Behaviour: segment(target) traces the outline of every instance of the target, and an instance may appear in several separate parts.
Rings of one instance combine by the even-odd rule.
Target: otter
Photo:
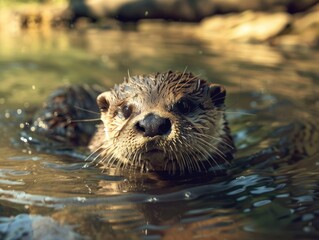
[[[167,171],[171,173],[201,172],[207,170],[207,166],[212,166],[224,161],[229,161],[232,157],[234,146],[225,116],[224,103],[226,92],[222,86],[214,84],[209,84],[204,80],[189,73],[170,72],[129,77],[121,84],[108,91],[101,94],[97,97],[97,103],[101,113],[101,118],[103,125],[99,127],[89,146],[92,152],[97,150],[101,163],[108,165],[116,164],[120,168],[133,168],[142,171]]]
[[[102,123],[97,126],[97,130],[91,135],[84,131],[90,139],[81,143],[86,142],[91,152],[89,159],[96,161],[106,167],[114,166],[118,169],[134,170],[142,172],[166,172],[173,175],[178,174],[182,175],[187,174],[206,172],[224,163],[228,163],[232,159],[235,148],[225,114],[225,101],[226,91],[223,86],[209,83],[205,80],[191,73],[167,71],[163,73],[129,76],[125,78],[123,83],[116,85],[108,91],[95,90],[93,94],[86,94],[86,97],[81,96],[86,104],[85,108],[93,113],[98,106]],[[71,139],[75,141],[84,137],[76,137],[77,132],[83,132],[76,122],[72,122],[72,118],[78,118],[77,114],[70,114],[72,108],[68,96],[70,91],[64,91],[61,95],[61,89],[59,94],[53,94],[49,100],[50,104],[45,104],[46,114],[41,113],[37,115],[34,126],[41,130],[50,131],[50,136],[59,135],[59,140]],[[97,104],[91,104],[97,94]],[[44,119],[43,115],[50,116]],[[73,92],[72,98],[76,97]],[[81,97],[77,96],[77,101]],[[74,104],[79,106],[79,102]]]

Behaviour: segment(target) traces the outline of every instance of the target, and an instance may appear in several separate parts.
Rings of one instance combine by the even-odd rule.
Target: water
[[[278,49],[263,45],[208,42],[179,29],[167,31],[157,27],[155,32],[148,28],[140,31],[128,31],[92,29],[79,31],[26,32],[22,34],[0,36],[0,147],[0,238],[18,239],[32,228],[38,230],[33,233],[35,238],[41,233],[49,234],[48,226],[59,229],[64,239],[68,233],[69,239],[81,239],[79,235],[97,239],[307,239],[319,239],[319,150],[318,146],[319,132],[317,125],[319,112],[319,51],[311,49]],[[133,74],[172,70],[182,71],[186,69],[214,82],[225,85],[227,90],[228,117],[238,150],[227,175],[194,181],[188,179],[175,181],[159,179],[153,176],[118,176],[112,172],[93,167],[85,168],[82,159],[57,154],[48,146],[39,152],[27,143],[33,139],[21,138],[21,132],[29,113],[41,106],[46,96],[58,86],[72,84],[99,84],[108,87],[121,81],[128,71]]]

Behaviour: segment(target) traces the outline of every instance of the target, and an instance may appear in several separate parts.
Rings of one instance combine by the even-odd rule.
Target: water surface
[[[311,49],[278,49],[263,45],[208,42],[181,31],[150,30],[130,31],[90,29],[79,31],[25,32],[19,35],[0,35],[0,200],[0,236],[10,239],[8,223],[18,237],[20,233],[14,225],[20,218],[27,222],[27,216],[48,216],[64,226],[69,224],[75,232],[93,239],[277,239],[319,239],[319,233],[319,158],[318,147],[319,131],[317,126],[319,111],[319,51]],[[185,180],[171,181],[149,177],[142,179],[129,176],[120,176],[94,167],[84,168],[83,159],[56,154],[48,147],[40,152],[29,143],[32,139],[20,137],[29,113],[41,106],[46,97],[58,86],[72,84],[99,84],[107,88],[122,81],[124,75],[173,70],[183,71],[186,67],[190,71],[210,81],[225,85],[227,92],[227,115],[238,149],[236,158],[228,169],[227,175],[196,181]]]

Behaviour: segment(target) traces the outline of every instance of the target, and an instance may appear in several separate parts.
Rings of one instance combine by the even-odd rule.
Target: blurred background
[[[226,1],[218,0],[75,0],[0,0],[0,76],[1,86],[0,95],[2,103],[16,105],[23,97],[27,97],[29,103],[39,103],[39,99],[59,85],[73,83],[100,83],[107,86],[120,81],[128,70],[133,74],[167,70],[170,69],[182,71],[186,68],[214,81],[230,81],[233,76],[230,72],[238,72],[237,78],[247,70],[236,71],[240,64],[247,62],[263,66],[278,66],[285,63],[287,56],[283,52],[293,53],[310,51],[316,57],[319,40],[319,5],[317,0],[306,0],[302,1],[292,0],[230,0]],[[254,82],[253,73],[249,73],[253,88],[263,88],[258,80]],[[310,63],[306,68],[312,68]],[[264,73],[256,71],[255,74]],[[226,78],[221,75],[227,74]]]
[[[32,231],[27,225],[29,214],[20,219],[22,213],[52,216],[61,223],[76,226],[78,232],[93,239],[162,239],[237,239],[319,239],[319,160],[318,143],[319,91],[319,0],[69,0],[0,0],[0,211],[0,239],[23,239],[9,236],[22,226],[26,226],[25,231]],[[128,180],[93,167],[83,169],[83,159],[57,155],[58,150],[47,140],[34,135],[26,135],[24,130],[35,109],[39,108],[50,93],[60,86],[80,84],[97,84],[108,88],[122,81],[124,76],[172,70],[182,71],[186,69],[209,81],[225,85],[227,92],[227,115],[237,147],[236,158],[230,168],[232,174],[224,178],[214,178],[209,182],[195,184],[167,182],[152,179],[136,187],[130,185]],[[69,149],[75,156],[79,149]],[[47,230],[43,228],[44,237]]]

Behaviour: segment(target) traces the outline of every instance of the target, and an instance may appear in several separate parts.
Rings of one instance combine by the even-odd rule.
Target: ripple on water
[[[260,207],[270,204],[272,201],[267,199],[265,200],[258,201],[253,203],[253,206],[257,208]]]
[[[23,156],[17,156],[9,157],[8,160],[19,161],[39,161],[43,159],[43,158],[36,156],[25,155]]]
[[[266,46],[224,44],[217,46],[199,41],[192,37],[175,34],[171,37],[165,29],[166,36],[150,34],[140,35],[139,31],[95,31],[67,33],[50,34],[33,39],[26,32],[23,38],[9,38],[13,53],[7,53],[8,58],[2,58],[1,66],[9,66],[1,71],[0,107],[6,109],[0,112],[0,132],[7,134],[1,138],[0,194],[1,210],[8,211],[7,216],[16,214],[27,205],[40,214],[52,214],[78,227],[81,232],[89,233],[92,239],[111,230],[112,240],[124,232],[137,232],[147,239],[165,239],[165,234],[175,232],[181,238],[194,237],[210,239],[227,239],[226,232],[231,232],[229,239],[263,239],[256,235],[242,236],[243,231],[251,233],[266,233],[267,239],[279,238],[276,232],[283,232],[279,239],[289,239],[295,232],[302,239],[312,236],[318,237],[318,168],[318,158],[305,156],[293,160],[279,154],[271,155],[274,151],[291,150],[290,145],[278,146],[279,138],[289,138],[290,131],[275,131],[276,126],[281,126],[301,117],[316,119],[318,111],[307,111],[318,102],[318,51],[313,50],[308,53],[288,52]],[[45,140],[23,133],[22,129],[28,126],[22,106],[39,106],[45,96],[62,82],[68,84],[96,83],[114,85],[109,79],[121,79],[128,69],[133,69],[137,73],[176,69],[183,71],[186,64],[190,70],[200,74],[211,81],[226,85],[228,93],[227,105],[230,109],[228,117],[238,148],[238,155],[231,167],[232,174],[221,179],[213,177],[211,181],[196,183],[178,183],[161,185],[161,180],[154,180],[135,188],[122,188],[131,184],[122,176],[108,175],[90,167],[82,169],[82,163],[66,160],[63,154],[82,160],[79,154],[68,155],[64,150],[50,149],[50,143],[39,149],[41,153],[29,148],[31,143],[38,144]],[[270,65],[262,56],[276,56]],[[249,56],[257,56],[264,61],[255,61]],[[15,52],[21,47],[25,49],[27,53]],[[305,146],[298,142],[298,151]],[[315,131],[305,136],[315,136]],[[9,138],[14,139],[12,148]],[[251,157],[262,150],[261,154]],[[236,166],[237,159],[241,164]],[[128,37],[130,41],[122,41]]]

